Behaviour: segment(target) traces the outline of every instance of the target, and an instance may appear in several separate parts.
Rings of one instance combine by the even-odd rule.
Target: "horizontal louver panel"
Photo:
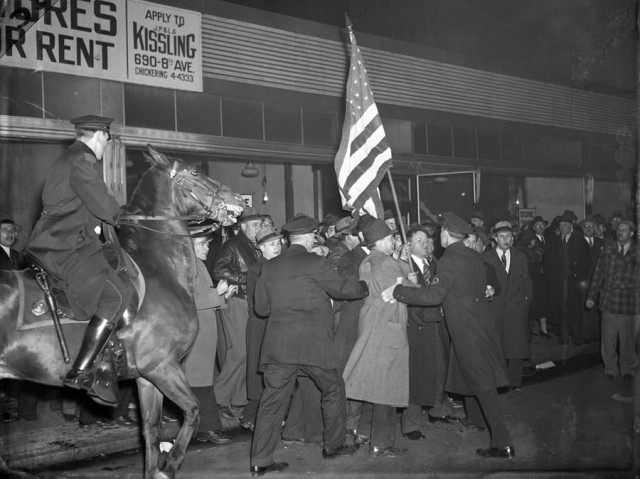
[[[380,103],[520,122],[607,133],[614,133],[622,127],[635,131],[635,102],[613,96],[598,94],[556,85],[529,80],[367,48],[361,48],[376,99]],[[207,77],[309,93],[340,97],[344,95],[347,70],[348,52],[346,44],[239,21],[204,15],[202,28],[203,38],[203,72]]]

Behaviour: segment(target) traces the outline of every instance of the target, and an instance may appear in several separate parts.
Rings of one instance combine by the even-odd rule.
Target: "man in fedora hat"
[[[530,304],[530,319],[539,321],[540,329],[540,336],[546,339],[552,339],[556,337],[548,330],[547,325],[548,287],[544,272],[543,262],[546,249],[546,240],[545,229],[550,223],[537,214],[531,221],[529,228],[533,234],[533,243],[528,246],[533,254],[530,263],[530,268],[529,272],[532,280],[533,290],[533,298]]]
[[[266,318],[257,316],[254,309],[254,295],[255,287],[263,266],[267,261],[280,255],[282,248],[282,241],[283,235],[277,233],[272,226],[264,226],[263,222],[263,228],[256,233],[256,245],[262,256],[253,264],[249,268],[247,272],[247,297],[249,314],[247,325],[246,339],[247,359],[246,378],[248,402],[240,419],[240,427],[254,431],[259,402],[264,388],[263,376],[259,369],[260,352],[266,324]]]
[[[366,282],[370,292],[360,312],[358,337],[349,357],[343,373],[348,398],[373,404],[369,453],[373,457],[394,457],[405,454],[408,450],[395,447],[396,428],[395,419],[397,407],[407,407],[409,398],[409,354],[407,332],[407,307],[403,304],[382,303],[379,299],[382,289],[396,282],[396,278],[403,277],[406,284],[410,284],[406,278],[409,270],[407,263],[393,258],[394,244],[394,233],[383,219],[375,219],[363,230],[364,241],[371,251],[360,265],[360,279]]]
[[[42,193],[43,210],[32,231],[26,250],[29,255],[37,259],[53,277],[68,285],[66,292],[78,315],[90,318],[79,352],[72,367],[63,380],[64,385],[78,389],[86,389],[96,401],[106,405],[117,404],[117,382],[114,371],[100,367],[99,374],[93,374],[93,363],[107,342],[130,300],[129,290],[109,264],[103,250],[99,234],[103,224],[114,225],[120,212],[120,206],[114,196],[110,194],[102,178],[102,168],[99,162],[102,158],[108,142],[111,138],[110,131],[111,118],[90,115],[70,120],[75,127],[76,140],[59,159],[53,162],[46,177]]]
[[[496,300],[490,303],[490,308],[497,326],[501,342],[503,355],[506,362],[510,385],[511,389],[519,389],[522,384],[523,362],[531,356],[529,325],[529,302],[532,297],[533,291],[532,283],[529,273],[527,255],[512,246],[514,234],[510,221],[499,221],[494,228],[494,233],[496,240],[496,249],[483,252],[482,257],[485,262],[493,266],[497,274],[500,288],[500,293]]]
[[[354,453],[356,448],[345,446],[345,402],[344,383],[335,363],[331,347],[334,323],[330,298],[346,299],[362,297],[368,293],[367,286],[352,275],[341,276],[331,266],[328,260],[311,252],[315,239],[317,220],[307,217],[301,217],[286,224],[283,228],[288,234],[291,246],[277,257],[265,263],[256,285],[254,309],[257,314],[268,318],[262,347],[260,364],[264,373],[265,388],[260,401],[251,449],[250,471],[253,476],[287,469],[288,464],[274,461],[274,454],[280,435],[281,424],[298,375],[307,374],[321,390],[321,404],[324,423],[324,442],[322,456],[327,459]]]
[[[360,242],[356,230],[357,222],[358,221],[349,216],[340,219],[336,224],[336,230],[334,235],[338,242],[331,250],[327,257],[336,270],[339,263],[343,256],[357,246]]]
[[[239,232],[220,247],[213,265],[213,277],[215,281],[226,280],[229,285],[238,285],[237,294],[227,300],[227,309],[222,309],[220,314],[227,347],[224,355],[224,361],[215,383],[215,390],[222,414],[228,421],[236,421],[231,407],[242,408],[247,404],[246,387],[246,330],[248,318],[247,287],[247,272],[250,266],[258,260],[260,253],[256,246],[256,234],[261,228],[263,217],[253,208],[247,207],[238,219]]]
[[[596,227],[596,220],[592,217],[585,217],[579,224],[582,229],[588,248],[590,263],[590,269],[591,273],[594,271],[597,260],[604,248],[605,244],[604,239],[600,238],[595,235]],[[600,311],[596,308],[583,308],[583,330],[585,343],[595,342],[599,342],[600,334]]]
[[[561,234],[549,236],[543,263],[544,273],[548,287],[548,321],[556,325],[558,329],[560,344],[566,344],[572,340],[576,344],[583,344],[583,336],[582,313],[586,290],[591,270],[591,266],[587,244],[583,237],[574,233],[574,215],[566,211],[558,219],[558,227]]]
[[[387,301],[398,301],[414,305],[443,305],[445,320],[452,342],[447,380],[445,390],[465,396],[465,407],[468,419],[473,425],[490,428],[491,444],[489,448],[476,449],[479,456],[491,458],[512,458],[515,454],[497,394],[497,388],[509,385],[500,348],[500,342],[495,324],[485,297],[487,283],[485,263],[477,253],[463,244],[464,237],[472,232],[471,225],[450,211],[441,215],[444,220],[441,233],[441,242],[445,249],[445,253],[438,263],[437,272],[431,284],[417,288],[400,285],[393,285],[382,292],[382,300]]]

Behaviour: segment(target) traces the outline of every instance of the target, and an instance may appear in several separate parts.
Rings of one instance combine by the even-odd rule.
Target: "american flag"
[[[348,28],[351,45],[351,61],[346,90],[346,110],[340,147],[335,158],[335,168],[344,208],[358,214],[365,212],[379,218],[383,216],[383,209],[378,188],[381,180],[392,163],[391,152],[367,76],[362,57],[350,24]]]

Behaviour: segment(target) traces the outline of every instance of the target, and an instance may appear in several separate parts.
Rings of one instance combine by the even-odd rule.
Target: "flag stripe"
[[[378,187],[387,170],[391,165],[391,150],[388,144],[380,116],[369,85],[366,71],[354,36],[350,31],[351,51],[351,63],[346,88],[346,109],[341,142],[335,160],[335,168],[344,208],[366,211],[376,217],[380,217],[382,213],[382,205]]]

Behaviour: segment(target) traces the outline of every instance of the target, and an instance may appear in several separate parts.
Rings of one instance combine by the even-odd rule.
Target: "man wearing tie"
[[[21,231],[21,226],[16,224],[12,218],[8,217],[0,218],[0,250],[0,270],[15,270],[22,269],[26,266],[23,255],[13,248],[17,238],[17,234]]]
[[[496,270],[501,292],[490,304],[491,309],[499,334],[511,389],[519,389],[522,384],[523,361],[531,356],[528,317],[529,303],[533,295],[533,287],[528,268],[528,260],[525,254],[513,247],[513,230],[509,221],[499,221],[494,228],[494,232],[497,246],[494,250],[485,251],[482,255],[485,262],[492,265]]]
[[[604,239],[595,236],[596,227],[595,220],[590,217],[586,217],[580,224],[583,231],[585,240],[587,244],[590,262],[590,275],[592,274],[596,263],[604,247]],[[583,310],[583,315],[582,319],[584,343],[599,342],[600,332],[600,311],[596,308],[585,308]],[[586,299],[586,290],[585,292],[585,301]]]
[[[548,320],[557,325],[560,335],[559,344],[567,344],[572,338],[575,345],[583,344],[582,316],[583,300],[590,274],[590,263],[588,247],[583,237],[573,233],[573,217],[563,214],[559,219],[559,225],[560,235],[549,237],[543,264],[545,276],[547,280],[549,297]]]

